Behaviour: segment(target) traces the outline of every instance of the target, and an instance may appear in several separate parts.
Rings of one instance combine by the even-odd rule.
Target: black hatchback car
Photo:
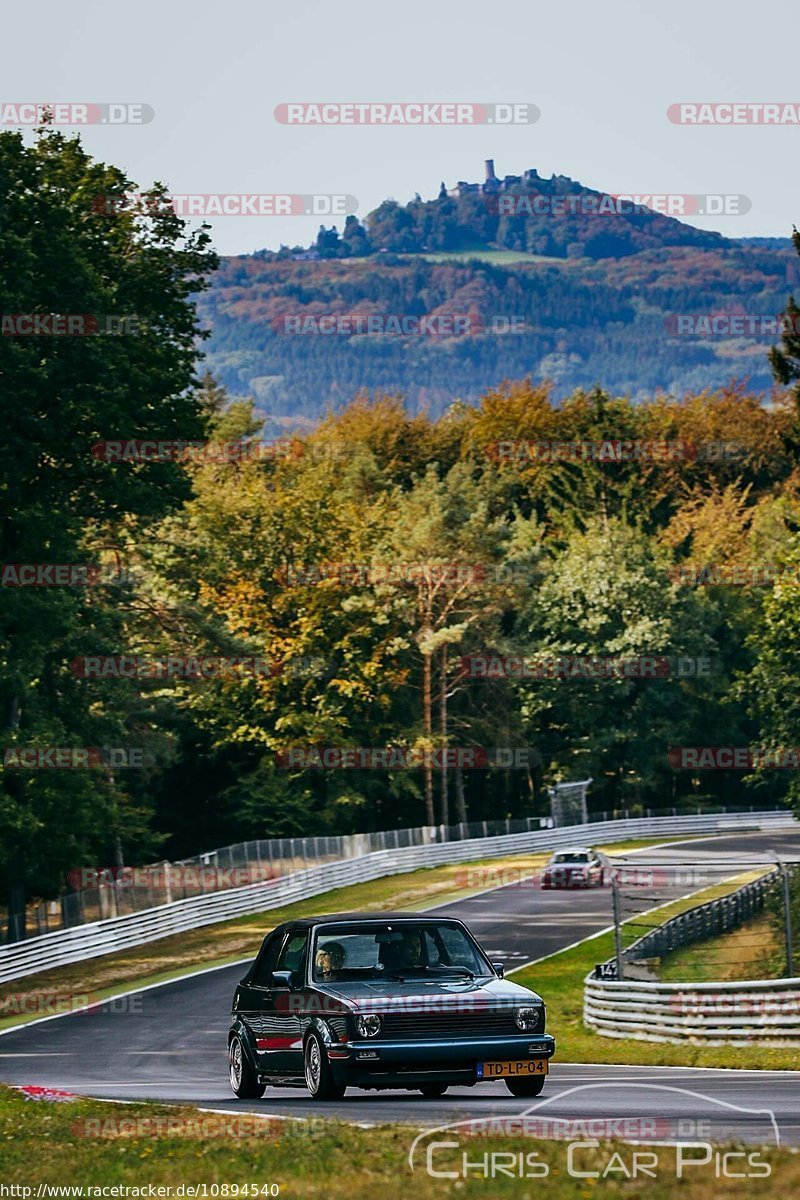
[[[482,1081],[503,1080],[513,1096],[532,1097],[541,1092],[556,1045],[545,1031],[545,1005],[538,994],[504,979],[502,964],[490,962],[465,925],[456,919],[410,914],[342,913],[283,923],[265,938],[258,956],[235,991],[228,1043],[231,1087],[237,1096],[250,1099],[262,1096],[267,1085],[307,1088],[319,1100],[340,1099],[346,1088],[418,1090],[431,1099],[443,1095],[449,1085],[472,1086]]]

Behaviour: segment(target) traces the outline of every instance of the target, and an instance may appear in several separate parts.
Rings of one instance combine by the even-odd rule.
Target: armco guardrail
[[[218,848],[175,862],[164,861],[137,868],[77,869],[69,874],[72,889],[56,899],[43,901],[30,914],[37,935],[148,910],[156,906],[258,882],[346,858],[354,858],[372,852],[528,832],[580,823],[582,819],[578,814],[570,821],[539,817],[417,827],[344,835],[277,838],[250,840]],[[702,813],[667,810],[638,814],[649,818],[655,816],[703,815],[733,812],[753,813],[753,809],[712,807]],[[589,814],[588,823],[630,818],[631,814],[625,809],[610,813]],[[585,788],[589,780],[556,786],[552,791]],[[18,936],[8,936],[8,942],[23,940]]]
[[[656,980],[596,978],[592,974],[584,982],[584,1024],[602,1036],[662,1042],[698,1041],[713,1044],[739,1043],[752,1040],[794,1044],[791,1040],[800,1037],[800,978],[696,983],[668,983]],[[680,947],[735,928],[763,908],[766,895],[780,877],[778,867],[730,893],[677,915],[643,936],[622,952],[626,964],[662,956]]]
[[[536,831],[553,823],[538,817],[525,819],[474,823],[470,825],[407,827],[392,830],[344,835],[256,839],[232,844],[173,862],[164,861],[137,868],[73,871],[70,878],[77,889],[62,895],[58,901],[44,901],[33,912],[37,935],[148,910],[161,905],[281,877],[318,866],[379,851],[396,850],[470,838]]]
[[[776,868],[730,893],[687,910],[668,920],[641,937],[623,951],[622,957],[627,963],[665,955],[685,945],[735,929],[763,908],[766,895],[780,875],[780,871]]]
[[[691,1041],[713,1044],[743,1043],[756,1040],[760,1043],[796,1045],[800,1034],[800,978],[692,984],[587,979],[584,986],[584,1023],[598,1034],[609,1037],[672,1043]]]
[[[152,909],[38,936],[0,948],[0,983],[84,959],[100,956],[242,915],[266,911],[339,888],[423,867],[552,849],[597,837],[601,830],[603,843],[675,833],[710,833],[747,828],[775,828],[798,824],[789,813],[758,813],[634,819],[529,832],[375,852],[298,871],[281,878],[162,905]]]

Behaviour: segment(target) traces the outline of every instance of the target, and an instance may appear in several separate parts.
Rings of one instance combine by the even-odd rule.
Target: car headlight
[[[534,1007],[525,1007],[516,1010],[515,1015],[515,1021],[519,1029],[526,1032],[534,1032],[538,1030],[540,1025],[542,1009]]]
[[[356,1025],[358,1034],[363,1037],[373,1037],[377,1035],[381,1028],[381,1017],[376,1014],[363,1014],[356,1017]]]

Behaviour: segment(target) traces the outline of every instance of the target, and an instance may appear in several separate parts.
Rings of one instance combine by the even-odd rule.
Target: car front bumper
[[[479,1062],[501,1060],[537,1058],[551,1058],[555,1052],[555,1039],[549,1034],[522,1034],[509,1037],[414,1041],[362,1040],[332,1045],[327,1050],[329,1064],[335,1080],[338,1084],[367,1087],[411,1087],[426,1083],[472,1084],[479,1082],[476,1069]]]
[[[553,877],[542,876],[542,889],[559,888],[584,888],[590,886],[591,882],[589,878],[583,875],[565,875],[567,876]]]

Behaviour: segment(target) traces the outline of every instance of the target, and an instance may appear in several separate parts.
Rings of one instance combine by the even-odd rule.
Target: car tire
[[[546,1080],[546,1076],[542,1075],[533,1077],[520,1079],[506,1079],[505,1082],[510,1093],[514,1096],[520,1098],[531,1098],[539,1095],[542,1091]]]
[[[334,1081],[324,1046],[317,1032],[311,1032],[307,1038],[304,1048],[304,1072],[307,1088],[312,1098],[323,1101],[338,1100],[342,1098],[346,1089]]]
[[[238,1034],[234,1034],[229,1043],[229,1079],[232,1090],[240,1099],[260,1099],[265,1092],[266,1084],[260,1083],[257,1075],[250,1063],[241,1039]]]
[[[428,1083],[420,1086],[419,1090],[423,1097],[427,1099],[436,1099],[440,1098],[446,1093],[448,1085],[441,1083]]]

